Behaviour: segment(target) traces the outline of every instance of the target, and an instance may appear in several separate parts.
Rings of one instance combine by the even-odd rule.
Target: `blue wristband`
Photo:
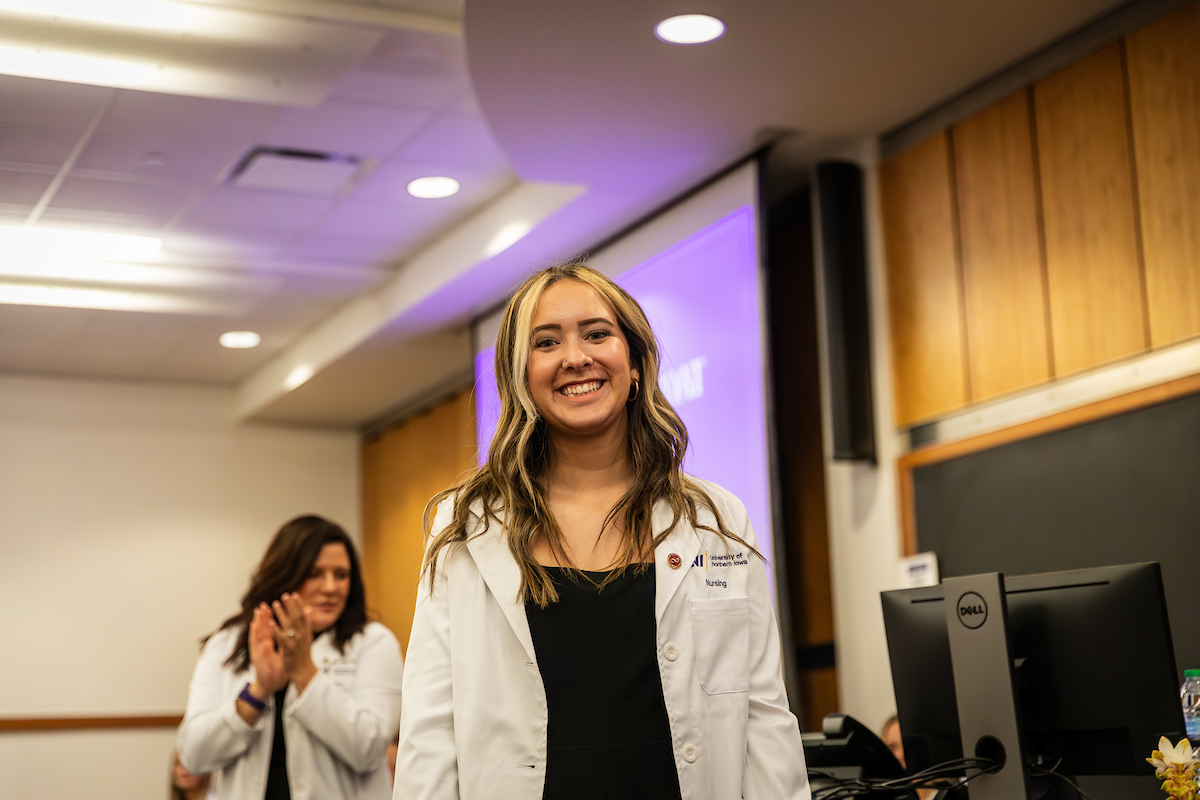
[[[238,696],[238,699],[245,702],[257,711],[260,712],[267,708],[267,703],[259,699],[250,692],[250,683],[247,683]]]

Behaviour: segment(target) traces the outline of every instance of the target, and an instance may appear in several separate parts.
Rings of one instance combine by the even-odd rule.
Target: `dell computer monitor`
[[[1004,578],[1009,634],[1026,760],[1068,775],[1148,775],[1146,759],[1163,735],[1175,742],[1184,735],[1176,669],[1159,564],[1146,563]],[[971,675],[954,675],[941,585],[882,593],[883,611],[898,711],[908,769],[918,770],[966,755],[960,737],[955,681],[971,681]]]

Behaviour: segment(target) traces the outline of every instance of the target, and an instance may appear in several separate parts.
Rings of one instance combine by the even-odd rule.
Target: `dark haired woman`
[[[425,513],[429,541],[410,640],[394,799],[540,800],[801,800],[810,796],[797,723],[789,711],[782,678],[778,635],[764,568],[744,506],[729,492],[681,472],[688,433],[658,387],[659,356],[652,329],[637,302],[602,274],[576,263],[536,273],[519,288],[503,314],[494,358],[502,411],[487,464],[432,500]]]
[[[391,787],[383,756],[399,719],[402,666],[398,643],[388,628],[367,619],[364,590],[354,546],[342,528],[318,516],[301,516],[284,525],[271,542],[242,602],[242,609],[207,638],[192,679],[186,712],[177,739],[180,761],[190,772],[220,772],[219,791],[223,800],[389,798]]]

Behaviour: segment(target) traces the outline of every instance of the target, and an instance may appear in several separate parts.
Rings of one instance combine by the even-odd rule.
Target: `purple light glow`
[[[756,223],[753,207],[745,206],[615,278],[642,305],[658,337],[663,358],[659,385],[686,424],[691,442],[685,463],[686,472],[724,486],[745,502],[763,556],[772,559],[772,534],[759,285]],[[483,460],[500,412],[493,371],[494,347],[476,354],[476,398],[478,439]]]

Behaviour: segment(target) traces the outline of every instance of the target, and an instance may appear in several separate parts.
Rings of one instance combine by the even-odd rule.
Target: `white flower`
[[[1160,737],[1159,750],[1161,754],[1161,759],[1168,764],[1185,767],[1197,760],[1189,740],[1183,737],[1177,745],[1172,746],[1166,737]]]
[[[1155,774],[1160,778],[1164,777],[1169,770],[1174,769],[1178,775],[1190,767],[1195,767],[1200,761],[1194,753],[1189,740],[1185,738],[1173,747],[1167,737],[1160,737],[1159,747],[1146,761],[1155,767]]]

